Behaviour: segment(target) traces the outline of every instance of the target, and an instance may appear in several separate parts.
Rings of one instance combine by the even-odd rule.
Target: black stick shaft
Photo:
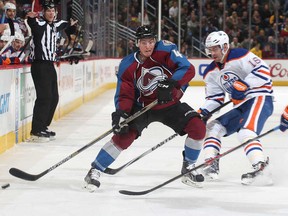
[[[32,36],[29,36],[29,37],[25,44],[22,48],[21,52],[19,53],[18,58],[20,58],[22,54],[25,50],[29,44],[32,38]]]
[[[224,103],[215,109],[211,111],[208,115],[203,117],[202,119],[203,121],[207,121],[214,113],[218,111],[232,102],[231,100],[229,101],[228,101]]]
[[[104,170],[104,173],[108,174],[113,175],[117,173],[123,169],[129,166],[145,156],[153,151],[157,149],[174,138],[179,134],[177,134],[176,133],[172,135],[159,143],[150,149],[146,151],[137,157],[131,160],[120,167],[114,169],[110,168],[109,167]]]

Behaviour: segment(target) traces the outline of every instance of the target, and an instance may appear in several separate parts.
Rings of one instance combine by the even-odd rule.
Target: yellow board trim
[[[76,99],[63,107],[61,107],[60,111],[58,107],[56,111],[53,120],[57,120],[56,121],[64,116],[78,108],[83,104],[97,97],[102,94],[106,91],[112,89],[116,88],[116,83],[109,83],[104,85],[98,89],[83,96],[83,97]],[[16,139],[16,134],[13,132],[11,132],[0,137],[0,154],[11,148],[15,145]],[[26,124],[22,124],[18,131],[18,142],[20,143],[30,138],[30,134],[32,123],[30,122]]]
[[[1,142],[0,149],[0,154],[7,150],[8,149],[14,146],[15,141],[16,137],[14,132],[10,132],[10,133],[4,135],[0,137],[0,144]]]

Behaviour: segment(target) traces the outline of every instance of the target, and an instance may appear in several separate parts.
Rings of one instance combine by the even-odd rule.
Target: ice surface
[[[242,148],[224,157],[220,162],[220,180],[216,182],[204,182],[203,188],[191,188],[181,183],[180,179],[156,191],[144,196],[127,196],[117,193],[121,189],[138,191],[148,189],[172,178],[180,173],[182,158],[181,153],[183,148],[185,137],[178,136],[124,170],[113,176],[102,174],[101,179],[101,187],[96,193],[90,193],[82,189],[83,180],[100,148],[109,140],[110,136],[105,138],[33,183],[12,177],[8,172],[9,168],[15,167],[33,174],[40,173],[57,163],[107,131],[111,128],[111,113],[114,109],[113,99],[114,89],[102,95],[59,120],[52,123],[50,129],[57,132],[57,139],[49,143],[22,143],[0,155],[0,180],[1,184],[10,182],[11,186],[4,190],[0,190],[0,216],[49,216],[53,215],[70,216],[78,215],[117,216],[144,216],[148,215],[179,216],[195,215],[232,216],[243,215],[247,216],[288,215],[288,156],[288,132],[284,133],[277,131],[262,138],[265,154],[269,156],[273,174],[274,186],[241,186],[240,176],[251,169]],[[171,129],[159,123],[152,123],[127,151],[123,152],[111,167],[118,167],[146,151],[174,133]],[[274,115],[267,120],[263,133],[279,124],[280,115],[288,101],[287,87],[275,87],[275,106]],[[197,109],[204,103],[204,87],[190,87],[186,92],[183,100],[190,104],[193,108]],[[223,139],[223,152],[239,144],[236,134]],[[232,107],[228,106],[222,110],[220,114]],[[204,162],[201,154],[198,163]]]

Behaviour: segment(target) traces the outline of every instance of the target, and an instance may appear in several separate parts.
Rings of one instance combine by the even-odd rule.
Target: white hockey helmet
[[[205,50],[207,55],[209,55],[211,54],[208,48],[219,45],[221,49],[223,54],[227,53],[225,52],[224,51],[224,44],[227,44],[228,48],[227,51],[229,48],[229,38],[227,34],[223,31],[215,31],[211,33],[207,36],[205,43]]]
[[[11,10],[16,10],[16,8],[15,4],[8,2],[7,2],[4,7],[5,13],[8,9]]]
[[[25,42],[25,39],[22,33],[16,32],[15,31],[15,36],[14,40],[19,40],[23,42]]]
[[[1,42],[2,41],[8,42],[10,39],[10,35],[2,35],[0,38]]]

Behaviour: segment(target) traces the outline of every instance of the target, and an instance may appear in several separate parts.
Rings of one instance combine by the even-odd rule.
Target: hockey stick
[[[104,170],[104,173],[108,174],[113,175],[117,173],[123,169],[129,166],[143,157],[152,152],[177,136],[178,134],[176,134],[176,133],[172,135],[159,143],[137,157],[131,160],[125,164],[120,167],[114,169],[109,167]],[[207,121],[213,114],[221,109],[230,103],[232,102],[230,101],[228,101],[210,112],[209,115],[206,116],[202,118],[203,121]]]
[[[178,134],[176,133],[172,135],[159,143],[150,149],[146,151],[137,157],[128,162],[120,167],[115,169],[109,168],[109,167],[104,170],[104,173],[108,174],[113,175],[117,173],[123,169],[129,166],[143,157],[160,147],[177,136]]]
[[[209,113],[207,116],[202,117],[202,120],[206,122],[213,114],[221,109],[232,102],[231,100],[230,100],[226,102],[221,105],[210,112]]]
[[[77,45],[76,40],[78,43],[78,37],[79,37],[82,26],[80,25],[79,25],[75,28],[77,28],[76,31],[77,29],[73,43],[71,46],[70,50],[69,47],[69,46],[71,42],[71,37],[70,37],[72,33],[68,32],[71,34],[68,35],[67,31],[66,34],[68,37],[68,41],[67,45],[64,50],[63,52],[65,55],[69,55],[72,54],[73,50],[74,52],[74,47],[76,43]]]
[[[15,36],[10,36],[10,39],[9,40],[1,50],[0,53],[1,56],[3,53],[7,48],[8,47],[9,47],[13,40],[14,40]]]
[[[21,179],[29,181],[35,181],[53,170],[59,166],[66,162],[94,144],[101,140],[113,132],[113,129],[111,129],[101,135],[78,150],[68,156],[54,165],[44,171],[40,173],[35,175],[27,173],[19,169],[15,168],[11,168],[9,171],[10,174]],[[158,100],[156,100],[151,103],[135,113],[119,124],[122,124],[120,125],[126,124],[130,122],[141,115],[155,106],[158,102]]]
[[[21,52],[19,53],[18,57],[19,59],[24,51],[25,51],[29,44],[32,38],[32,36],[28,36],[28,38],[26,42],[22,48]]]
[[[86,55],[90,55],[90,51],[93,45],[93,41],[91,40],[89,40],[85,50],[82,52],[74,53],[70,54],[66,54],[62,56],[60,56],[60,59],[64,59],[74,57]]]
[[[176,176],[150,189],[141,191],[136,191],[120,190],[119,193],[126,195],[144,195],[152,192],[172,182],[193,171],[198,169],[209,165],[213,163],[213,161],[214,161],[221,158],[230,153],[246,145],[250,142],[261,138],[279,129],[280,127],[281,126],[277,126],[273,128],[260,135],[248,140],[245,142],[235,147],[230,149],[223,153],[218,155],[215,157],[208,160],[188,171],[182,174]]]

